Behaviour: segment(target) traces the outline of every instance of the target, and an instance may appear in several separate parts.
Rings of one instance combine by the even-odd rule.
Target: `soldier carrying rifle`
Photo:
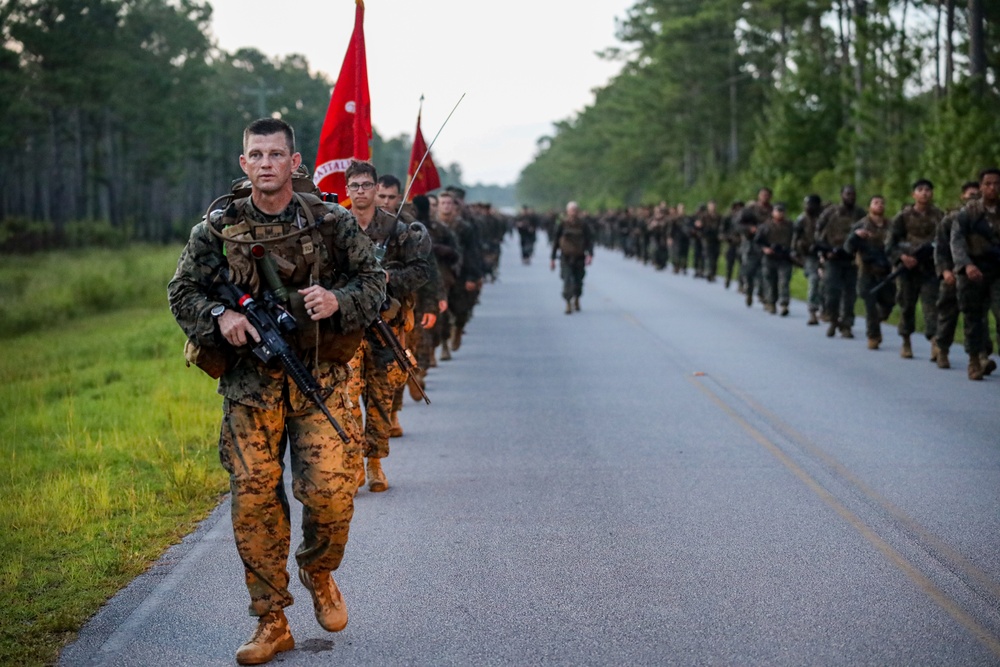
[[[249,179],[249,196],[235,197],[221,210],[195,225],[168,288],[171,311],[188,337],[188,358],[217,377],[224,398],[219,457],[230,476],[234,535],[250,596],[250,614],[259,618],[255,633],[235,653],[239,664],[260,664],[295,646],[283,608],[292,604],[287,563],[291,529],[281,461],[287,445],[290,449],[294,493],[303,506],[303,542],[296,552],[300,580],[312,596],[316,618],[325,630],[336,632],[347,626],[347,608],[331,573],[340,566],[347,540],[361,460],[359,435],[347,394],[348,363],[358,345],[364,328],[374,319],[385,296],[385,278],[375,259],[372,244],[348,210],[323,200],[313,192],[298,192],[295,183],[312,184],[307,178],[292,178],[302,165],[291,127],[284,121],[268,118],[252,122],[244,132],[240,164]],[[249,302],[278,310],[273,321],[294,319],[297,326],[284,337],[288,347],[280,356],[284,360],[295,358],[302,365],[291,375],[287,364],[268,364],[260,350],[262,336],[247,317]],[[219,286],[230,282],[246,295],[235,304]],[[274,281],[282,283],[287,304],[264,293],[281,291]],[[334,420],[347,429],[347,443],[334,431]]]

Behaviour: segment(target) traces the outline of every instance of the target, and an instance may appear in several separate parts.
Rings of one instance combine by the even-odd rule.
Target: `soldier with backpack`
[[[572,201],[567,204],[565,216],[559,222],[554,233],[551,257],[551,270],[555,270],[557,255],[560,259],[560,266],[563,283],[563,297],[566,302],[566,315],[580,310],[580,300],[586,268],[592,261],[593,253],[593,238],[591,230],[580,213],[578,204]]]
[[[250,182],[249,196],[232,195],[228,204],[194,226],[167,291],[172,312],[188,338],[186,357],[217,378],[224,401],[219,447],[221,461],[231,478],[233,530],[250,596],[250,614],[259,618],[254,635],[235,652],[239,664],[262,664],[295,645],[283,608],[292,604],[287,567],[291,528],[288,503],[284,490],[282,457],[287,446],[291,452],[294,496],[303,504],[303,542],[296,552],[300,580],[312,596],[316,618],[323,628],[334,633],[347,626],[346,605],[331,573],[339,567],[347,541],[360,465],[360,434],[352,419],[347,391],[348,362],[384,299],[385,278],[375,259],[372,244],[348,210],[323,200],[315,193],[298,191],[292,182],[312,183],[292,176],[301,166],[292,128],[284,121],[267,118],[250,123],[244,133],[240,163]],[[280,365],[265,362],[266,352],[258,344],[275,330],[259,331],[247,317],[264,308],[282,323],[281,337],[289,348]],[[310,398],[304,394],[302,381],[310,381],[317,389]],[[235,290],[245,295],[236,302],[226,296]],[[342,437],[335,430],[335,420],[346,430]],[[294,355],[298,369],[284,362]]]

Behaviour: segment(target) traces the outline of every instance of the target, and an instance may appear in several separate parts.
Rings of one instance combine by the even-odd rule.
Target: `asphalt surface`
[[[272,665],[1000,665],[1000,377],[969,383],[961,349],[952,350],[954,369],[944,372],[928,361],[929,344],[914,340],[916,360],[899,359],[896,333],[886,326],[884,350],[867,351],[859,320],[855,340],[826,339],[822,327],[807,327],[805,307],[796,301],[788,318],[769,315],[720,285],[653,270],[603,249],[589,270],[580,314],[564,315],[558,276],[548,270],[543,242],[531,266],[523,266],[509,241],[498,281],[486,287],[462,348],[427,377],[432,406],[405,401],[403,438],[394,439],[385,467],[391,487],[385,494],[359,493],[345,562],[335,576],[349,605],[350,623],[342,633],[328,634],[314,622],[309,595],[292,576],[296,604],[287,610],[297,646]],[[61,656],[61,665],[229,665],[253,626],[225,502],[207,521],[102,609]]]

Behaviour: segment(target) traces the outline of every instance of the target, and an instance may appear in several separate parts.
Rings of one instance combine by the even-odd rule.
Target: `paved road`
[[[888,330],[886,351],[867,352],[863,340],[826,339],[821,328],[805,326],[804,305],[795,302],[790,318],[769,316],[718,285],[653,271],[605,250],[590,269],[582,313],[564,316],[557,278],[540,259],[525,268],[507,245],[500,282],[487,287],[463,348],[429,377],[430,407],[408,402],[401,418],[407,433],[393,444],[386,468],[392,488],[385,494],[360,493],[345,563],[337,576],[352,618],[345,632],[329,635],[314,623],[308,594],[294,581],[297,603],[288,610],[298,647],[274,661],[276,665],[1000,665],[1000,379],[971,384],[962,368],[943,372],[927,361],[928,345],[915,343],[917,360],[901,360]],[[199,529],[107,605],[63,654],[62,665],[227,665],[252,628],[225,503]]]

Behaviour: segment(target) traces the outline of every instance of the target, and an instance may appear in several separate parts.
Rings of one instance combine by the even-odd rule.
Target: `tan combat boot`
[[[456,328],[453,332],[452,336],[451,347],[452,351],[457,351],[460,349],[463,335],[463,330],[460,328]]]
[[[356,473],[355,479],[356,487],[354,493],[356,497],[360,489],[360,488],[364,486],[366,481],[364,466],[362,459],[362,464],[359,468]]]
[[[441,361],[446,361],[452,359],[451,353],[449,347],[449,341],[447,337],[441,341],[441,353],[440,357]]]
[[[984,374],[984,370],[980,356],[975,354],[969,356],[968,373],[968,379],[975,381],[979,381],[983,380]]]
[[[878,350],[880,343],[881,342],[879,338],[867,338],[867,349],[872,350]]]
[[[390,431],[389,435],[393,438],[402,437],[403,435],[403,430],[399,422],[398,417],[398,411],[392,411],[391,416]]]
[[[930,362],[936,362],[940,353],[940,349],[937,343],[936,337],[931,339],[931,349]]]
[[[338,632],[344,629],[348,623],[348,614],[343,597],[337,585],[330,572],[310,573],[300,567],[299,572],[299,579],[312,596],[316,618],[321,627],[330,632]]]
[[[407,382],[407,386],[412,400],[418,402],[422,400],[419,389],[425,389],[426,386],[424,378],[427,372],[422,369],[416,369],[415,372],[416,379],[410,377]]]
[[[853,339],[854,335],[850,327],[842,327],[840,331],[841,333],[841,337],[847,339]]]
[[[369,457],[367,461],[367,473],[369,490],[372,492],[381,492],[385,491],[389,488],[387,482],[386,478],[382,469],[379,458]]]
[[[949,351],[943,348],[939,348],[937,356],[936,361],[938,368],[945,369],[950,369]]]
[[[912,349],[910,335],[906,335],[902,337],[902,345],[900,353],[901,358],[908,359],[913,358],[913,354]]]
[[[575,311],[580,311],[580,296],[575,296],[573,302],[573,307]]]
[[[241,665],[257,665],[269,662],[277,653],[292,650],[295,644],[285,616],[283,610],[277,610],[261,616],[258,621],[258,625],[251,638],[236,651],[236,662]]]
[[[819,320],[815,311],[811,311],[806,325],[813,326],[819,325]]]
[[[572,303],[573,302],[569,299],[566,300],[565,314],[572,314],[573,310]]]
[[[988,356],[990,355],[983,353],[980,358],[983,369],[983,376],[991,375],[990,374],[997,369],[997,363]]]

